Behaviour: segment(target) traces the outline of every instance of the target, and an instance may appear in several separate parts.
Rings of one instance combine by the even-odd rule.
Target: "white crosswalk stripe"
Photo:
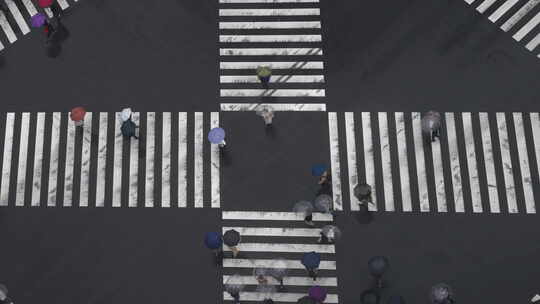
[[[524,40],[527,42],[523,43],[527,50],[534,52],[540,43],[540,16],[540,12],[534,15],[535,9],[540,0],[507,0],[503,1],[489,0],[484,0],[479,5],[473,4],[478,12],[482,14],[488,11],[494,11],[487,17],[492,23],[500,22],[500,28],[505,32],[513,31],[513,39],[519,42]],[[465,0],[469,5],[474,1]],[[512,14],[508,14],[513,10],[517,10]],[[540,57],[539,53],[536,57]]]
[[[221,61],[220,66],[220,98],[234,98],[251,99],[262,97],[298,98],[322,98],[326,97],[324,73],[319,70],[324,70],[321,27],[319,0],[221,0],[219,11],[219,49]],[[273,69],[268,84],[262,84],[256,74],[256,69],[261,66],[267,66]],[[275,56],[270,62],[256,56]],[[264,8],[253,8],[256,3],[264,4]],[[232,74],[234,70],[251,70],[239,72]],[[289,3],[285,9],[281,3]],[[296,61],[290,61],[293,55]]]
[[[24,207],[45,205],[49,207],[155,207],[163,208],[174,207],[205,207],[220,208],[221,202],[219,149],[208,142],[205,135],[211,127],[219,125],[219,112],[178,113],[134,112],[131,120],[140,126],[144,134],[139,139],[123,137],[121,130],[122,122],[119,113],[87,112],[82,127],[77,127],[69,117],[69,113],[26,112],[22,113],[0,113],[3,131],[0,145],[2,173],[0,177],[0,206],[11,206]],[[203,170],[210,166],[211,187],[203,189]],[[192,166],[201,166],[193,171],[193,183],[187,183],[188,172]],[[188,132],[198,133],[198,140],[188,139]],[[188,201],[188,191],[195,194],[196,201]],[[212,153],[208,159],[202,155],[203,151]],[[211,123],[202,124],[203,119]],[[161,146],[157,151],[156,144]]]
[[[240,293],[240,301],[261,301],[269,297],[277,302],[287,302],[294,303],[300,298],[306,295],[311,287],[317,285],[326,289],[328,293],[325,303],[338,303],[338,284],[335,257],[335,246],[331,244],[318,244],[321,228],[296,228],[303,223],[303,215],[289,212],[241,211],[222,211],[223,222],[222,233],[233,228],[241,234],[241,241],[237,246],[241,253],[237,258],[233,258],[229,246],[223,245],[224,254],[222,283],[224,286],[223,299],[225,303],[230,303],[234,300],[227,290],[227,282],[234,275],[245,287]],[[259,284],[267,284],[273,286],[280,286],[280,277],[266,276],[267,283],[259,283],[253,273],[256,268],[276,269],[285,267],[287,274],[281,278],[285,290],[277,292],[265,292],[258,288]],[[316,281],[309,277],[300,260],[303,254],[312,251],[322,254]],[[313,216],[315,221],[333,222],[332,215],[315,213]],[[270,221],[272,226],[259,226],[260,220]],[[229,221],[234,221],[235,225],[227,225]],[[294,238],[294,243],[288,243]],[[244,222],[248,227],[243,226]]]
[[[348,113],[344,115],[345,131],[336,130],[340,138],[345,137],[347,144],[347,155],[345,164],[349,170],[347,175],[349,192],[344,199],[351,212],[359,210],[352,189],[359,183],[367,182],[373,189],[373,211],[396,212],[426,212],[519,213],[536,214],[536,203],[533,181],[538,179],[540,161],[537,156],[535,163],[529,156],[533,154],[540,155],[540,149],[537,144],[540,140],[540,115],[536,113],[482,113],[441,113],[444,118],[442,136],[431,142],[423,137],[421,129],[421,114],[417,112],[409,113]],[[357,151],[364,154],[364,164],[360,164],[359,172],[365,172],[365,177],[359,177],[356,160]],[[379,134],[379,145],[374,144],[372,140],[374,134]],[[390,164],[396,158],[400,164]],[[505,198],[504,202],[499,201],[501,194]],[[354,133],[361,128],[362,135]],[[388,124],[393,120],[395,115],[395,125]],[[329,144],[331,149],[334,140],[330,140]],[[410,179],[411,174],[418,177]],[[397,143],[396,148],[389,149]],[[377,192],[385,194],[377,196]]]

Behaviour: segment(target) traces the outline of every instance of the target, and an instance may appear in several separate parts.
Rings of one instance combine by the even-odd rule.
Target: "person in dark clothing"
[[[318,196],[322,194],[326,194],[332,196],[332,184],[331,175],[328,171],[324,171],[324,172],[319,178],[318,184],[320,185],[320,188],[316,194],[316,196]]]
[[[8,293],[8,290],[6,286],[2,284],[0,284],[0,304],[13,304],[13,301],[9,298],[7,297]]]

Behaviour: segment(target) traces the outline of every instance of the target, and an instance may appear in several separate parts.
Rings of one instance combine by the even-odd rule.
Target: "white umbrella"
[[[121,111],[120,116],[120,117],[124,122],[129,120],[131,118],[132,112],[131,108],[125,108]]]

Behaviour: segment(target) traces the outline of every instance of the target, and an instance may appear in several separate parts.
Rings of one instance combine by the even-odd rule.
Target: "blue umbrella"
[[[305,253],[302,258],[301,263],[308,269],[314,269],[318,268],[321,260],[321,257],[319,253],[313,251],[311,252]]]
[[[222,239],[221,234],[220,234],[216,232],[207,232],[205,236],[205,245],[210,249],[217,249],[221,247],[222,245]]]
[[[218,144],[222,142],[224,140],[225,136],[225,131],[221,128],[218,127],[211,129],[208,134],[208,138],[210,142],[214,144]]]
[[[313,176],[320,176],[327,170],[327,166],[324,164],[317,164],[313,166],[311,170]]]

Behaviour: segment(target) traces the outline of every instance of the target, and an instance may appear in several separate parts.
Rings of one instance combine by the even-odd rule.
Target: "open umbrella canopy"
[[[216,232],[207,232],[205,236],[205,245],[210,249],[217,249],[222,246],[222,239],[221,234],[220,234]]]
[[[232,247],[238,245],[241,239],[240,233],[237,231],[233,229],[229,229],[231,230],[227,230],[223,236],[223,241],[227,246]]]
[[[214,144],[218,144],[222,142],[223,141],[225,137],[225,133],[224,129],[217,127],[212,129],[211,129],[208,134],[208,138],[210,142]]]
[[[385,273],[389,266],[389,263],[387,258],[383,256],[376,256],[371,258],[368,262],[368,268],[370,272],[373,276],[381,276]]]
[[[320,194],[315,198],[314,205],[316,211],[325,213],[329,213],[332,209],[333,200],[332,196],[331,196],[327,194]]]
[[[226,291],[234,293],[235,292],[241,292],[244,288],[245,286],[241,276],[239,274],[235,274],[233,275],[228,277],[226,281],[224,286]]]
[[[309,289],[309,293],[308,291],[309,296],[317,301],[317,302],[322,303],[326,298],[327,294],[327,290],[320,286],[313,286]]]
[[[422,117],[421,122],[421,127],[423,132],[428,132],[434,130],[435,130],[441,127],[441,118],[439,112],[429,111]]]
[[[125,108],[121,110],[120,117],[122,121],[126,121],[130,119],[132,114],[132,112],[131,108]]]
[[[38,4],[41,8],[45,8],[49,7],[53,4],[53,0],[38,0]]]
[[[312,203],[308,201],[303,200],[298,202],[293,206],[293,212],[299,213],[310,214],[312,213],[314,208],[313,207]]]
[[[82,107],[76,107],[71,110],[71,112],[70,116],[73,121],[79,121],[84,119],[86,112],[86,110]]]
[[[135,136],[136,134],[136,125],[133,121],[129,120],[128,121],[124,121],[121,126],[121,131],[122,135],[128,137]]]
[[[313,251],[311,252],[305,253],[302,258],[301,263],[308,269],[314,269],[318,268],[321,260],[321,255],[318,253]]]
[[[371,186],[369,184],[365,183],[359,183],[361,184],[357,184],[354,188],[354,194],[356,197],[360,197],[370,195],[372,190]]]
[[[311,171],[313,176],[320,176],[327,170],[327,166],[324,164],[317,164],[313,166],[312,167]]]
[[[270,269],[269,270],[271,276],[279,280],[287,276],[288,270],[288,265],[286,261],[284,259],[280,258],[275,258],[272,263],[272,265]]]
[[[433,302],[438,304],[441,303],[441,304],[453,295],[452,291],[449,285],[448,285],[444,283],[440,283],[438,284],[437,284],[432,287],[430,297]]]
[[[297,304],[316,304],[316,300],[312,298],[309,296],[305,296],[301,298],[297,301]]]
[[[38,13],[31,17],[31,25],[34,27],[40,27],[44,25],[47,19],[46,15],[42,13]]]
[[[336,240],[340,238],[342,234],[340,229],[337,227],[333,225],[327,225],[322,228],[322,233],[328,238]]]

